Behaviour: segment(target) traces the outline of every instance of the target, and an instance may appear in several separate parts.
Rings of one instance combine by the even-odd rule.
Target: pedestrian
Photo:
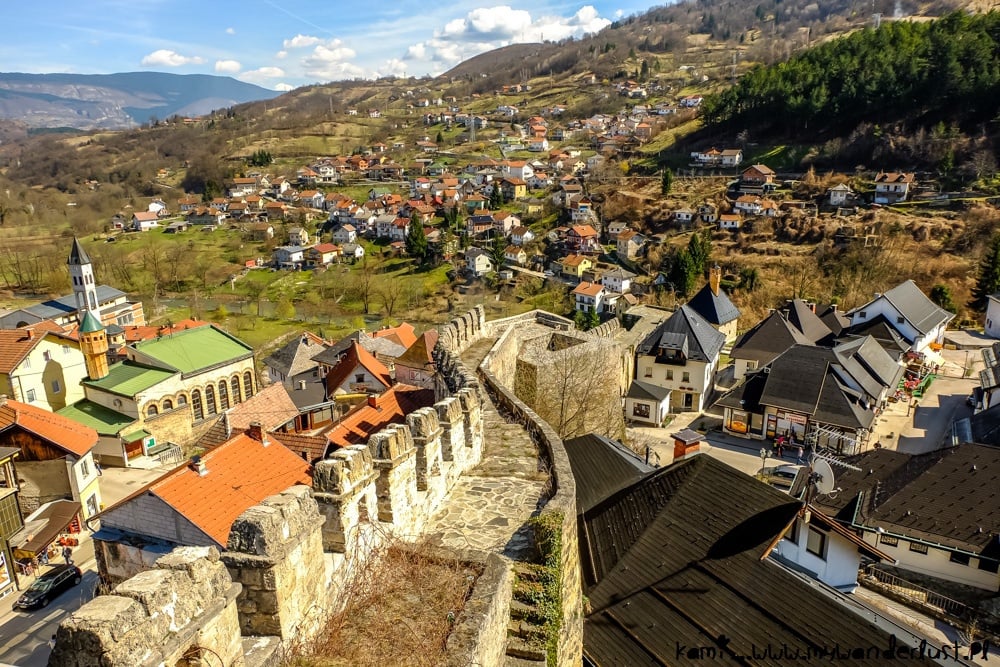
[[[797,464],[803,464],[803,457],[804,451],[802,445],[797,446]]]
[[[62,555],[67,565],[73,565],[72,554],[72,549],[68,546],[64,546],[62,551]]]

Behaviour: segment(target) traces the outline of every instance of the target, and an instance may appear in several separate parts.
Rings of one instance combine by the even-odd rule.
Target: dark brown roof
[[[754,648],[788,646],[790,650],[818,650],[824,647],[887,647],[890,637],[772,559],[764,558],[772,542],[783,533],[802,505],[798,501],[710,457],[697,456],[659,470],[583,514],[581,525],[581,557],[591,610],[584,621],[584,657],[595,665],[669,664],[679,647],[713,647],[726,656],[705,664],[748,662]],[[860,665],[884,665],[881,652],[851,662]],[[781,660],[764,660],[754,664],[781,664]],[[791,659],[787,664],[805,664]]]
[[[298,433],[271,432],[270,436],[292,451],[302,456],[306,460],[313,463],[324,458],[329,442],[324,435],[309,435]]]
[[[976,444],[964,444],[916,456],[876,449],[846,460],[861,470],[836,469],[836,486],[842,489],[834,499],[820,495],[815,503],[839,519],[869,530],[881,528],[888,533],[1000,559],[1000,448]],[[854,512],[860,495],[860,508]]]

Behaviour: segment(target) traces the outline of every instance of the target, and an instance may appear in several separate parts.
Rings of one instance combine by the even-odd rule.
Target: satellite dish
[[[823,459],[817,459],[812,463],[813,475],[816,492],[823,495],[831,493],[835,489],[834,484],[834,474],[831,465]]]

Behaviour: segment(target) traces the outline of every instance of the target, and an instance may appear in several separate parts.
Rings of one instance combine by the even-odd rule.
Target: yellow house
[[[573,277],[578,279],[582,277],[584,273],[593,266],[593,262],[586,256],[578,254],[571,254],[561,259],[561,273],[566,276]]]
[[[13,400],[46,410],[55,411],[83,398],[84,393],[81,382],[87,375],[85,361],[78,342],[68,335],[51,331],[41,331],[36,328],[0,330],[0,392]]]

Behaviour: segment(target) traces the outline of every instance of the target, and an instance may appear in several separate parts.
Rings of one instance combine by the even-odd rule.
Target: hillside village
[[[385,104],[345,101],[332,118],[387,122],[354,150],[301,151],[275,160],[264,143],[244,145],[219,190],[180,186],[198,167],[186,159],[158,170],[156,196],[130,198],[96,230],[55,240],[66,288],[39,299],[12,299],[0,317],[0,663],[61,666],[414,664],[453,665],[811,664],[828,659],[854,664],[985,664],[1000,644],[1000,282],[980,296],[992,269],[1000,277],[1000,239],[986,255],[973,289],[974,253],[995,224],[994,198],[974,189],[945,189],[942,175],[899,163],[890,170],[842,167],[821,175],[778,165],[775,151],[742,138],[707,138],[650,169],[678,127],[696,125],[713,82],[690,66],[672,79],[640,72],[608,79],[586,71],[573,84],[617,111],[580,114],[554,96],[529,104],[536,81],[504,83],[491,92],[451,95],[443,80],[396,87]],[[43,273],[12,250],[0,264],[8,286]],[[906,263],[892,251],[912,239],[930,259],[948,242],[955,259]],[[164,121],[194,129],[225,122],[221,115]]]

